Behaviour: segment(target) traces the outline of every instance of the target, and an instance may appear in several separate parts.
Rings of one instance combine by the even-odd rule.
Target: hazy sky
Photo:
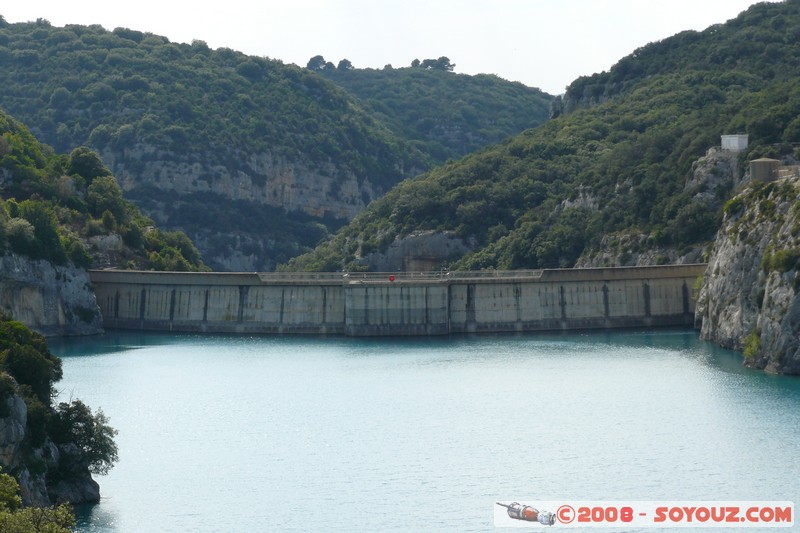
[[[334,63],[345,57],[356,67],[408,66],[412,60],[447,56],[456,66],[456,73],[490,73],[559,95],[574,78],[606,70],[619,59],[643,45],[687,29],[701,30],[734,17],[756,1],[748,0],[278,0],[154,1],[119,2],[111,0],[24,0],[0,4],[0,13],[11,23],[45,18],[58,27],[67,24],[99,24],[110,30],[120,26],[167,36],[172,42],[206,41],[212,48],[228,47],[253,55],[264,56],[304,66],[310,57],[320,54]]]

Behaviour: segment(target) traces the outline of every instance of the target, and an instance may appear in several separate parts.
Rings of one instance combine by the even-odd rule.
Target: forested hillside
[[[426,163],[424,156],[405,146],[355,104],[345,92],[310,71],[268,59],[248,56],[229,49],[212,50],[202,41],[179,45],[159,36],[120,28],[110,32],[98,26],[53,27],[45,20],[11,25],[0,20],[0,106],[27,124],[45,142],[62,151],[84,144],[96,149],[119,180],[127,196],[165,227],[185,229],[200,246],[211,265],[267,268],[277,258],[287,258],[316,243],[328,230],[318,223],[348,220],[368,202]],[[214,220],[217,214],[227,215],[224,220]]]
[[[52,27],[46,20],[10,25],[0,18],[0,106],[25,123],[43,141],[63,152],[84,144],[98,151],[131,200],[164,227],[185,230],[195,241],[209,264],[220,270],[266,270],[310,248],[404,178],[418,174],[452,153],[512,134],[526,126],[503,119],[491,126],[484,116],[497,110],[493,102],[515,108],[504,113],[528,116],[518,111],[520,87],[498,80],[432,72],[410,84],[414,94],[386,101],[386,106],[414,104],[414,108],[380,115],[372,112],[375,100],[360,101],[317,72],[261,57],[253,57],[225,48],[211,50],[202,40],[187,44],[172,43],[164,37],[122,28],[109,31],[98,26]],[[430,113],[429,100],[441,101],[441,85],[460,103],[443,112],[459,116],[439,126],[424,118],[401,120],[397,117]],[[436,134],[430,139],[418,139],[426,127]],[[444,121],[444,115],[435,115],[431,120]],[[476,91],[489,81],[489,90]],[[537,103],[544,97],[534,90]],[[443,144],[451,135],[453,146]],[[536,104],[539,119],[543,106]]]
[[[635,246],[668,249],[680,256],[710,240],[719,225],[722,204],[733,192],[735,178],[715,187],[689,180],[693,163],[711,147],[719,145],[721,133],[749,133],[751,147],[739,157],[739,175],[750,159],[767,155],[791,162],[800,157],[791,143],[800,141],[800,0],[755,5],[735,19],[700,32],[685,32],[642,48],[618,62],[609,72],[577,80],[569,88],[557,118],[489,149],[444,166],[397,187],[313,253],[293,261],[288,268],[309,269],[370,268],[369,255],[384,251],[398,239],[419,231],[453,232],[469,250],[445,261],[452,268],[523,268],[573,266],[579,258],[602,248],[613,249],[623,242],[635,242]],[[620,257],[632,251],[619,249]]]
[[[38,142],[27,128],[0,110],[0,254],[10,251],[34,259],[44,259],[56,265],[71,263],[82,268],[111,266],[163,270],[196,270],[205,268],[197,250],[184,233],[176,231],[161,231],[131,203],[125,200],[116,179],[102,163],[96,153],[85,147],[75,148],[69,155],[56,153],[49,147]]]
[[[382,69],[358,69],[346,60],[341,60],[336,67],[319,55],[309,61],[308,68],[313,69],[357,97],[360,103],[394,132],[440,164],[449,159],[456,159],[542,123],[548,118],[552,96],[517,82],[509,82],[493,75],[482,74],[474,76],[452,73],[454,66],[447,57],[414,61],[410,67],[396,68],[388,65]]]

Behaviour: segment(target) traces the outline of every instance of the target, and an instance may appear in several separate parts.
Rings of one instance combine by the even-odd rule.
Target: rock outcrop
[[[687,264],[702,263],[707,250],[705,246],[695,246],[680,252],[674,247],[655,245],[651,236],[641,232],[632,231],[630,232],[620,232],[603,236],[599,246],[583,254],[575,264],[575,268],[619,267],[626,266],[647,266],[671,264]]]
[[[753,184],[725,204],[723,223],[716,239],[696,309],[696,318],[701,327],[701,336],[727,348],[744,351],[746,365],[776,373],[800,374],[800,244],[800,179],[783,179],[767,184]]]
[[[72,266],[56,266],[44,260],[36,260],[10,253],[0,257],[0,309],[6,312],[32,329],[48,336],[61,335],[82,335],[95,334],[102,331],[102,318],[86,271]]]
[[[666,264],[686,264],[703,262],[709,251],[709,246],[702,244],[678,248],[674,246],[659,244],[653,236],[634,229],[605,235],[599,245],[583,254],[576,263],[577,268],[620,266],[644,266]],[[740,172],[739,153],[712,146],[705,155],[694,162],[685,182],[684,191],[691,196],[691,203],[701,205],[704,209],[715,211],[720,208],[723,200],[733,188],[740,186],[747,175]],[[577,200],[583,203],[578,206],[591,207],[582,190]]]
[[[744,177],[739,167],[739,152],[724,150],[718,147],[713,147],[708,150],[705,155],[693,163],[691,172],[683,190],[693,194],[693,201],[703,201],[719,205],[720,199],[725,197],[734,188],[742,185]]]
[[[24,451],[27,427],[28,409],[22,397],[14,392],[2,401],[0,408],[0,468],[5,472],[13,472],[19,483],[23,505],[40,506],[48,506],[61,503],[94,503],[100,500],[99,485],[91,477],[88,462],[82,450],[73,443],[56,445],[47,437],[41,446],[28,453]],[[28,468],[33,464],[37,464],[35,469]],[[14,389],[18,386],[14,383],[10,386]],[[7,380],[12,380],[7,376],[3,377]]]
[[[351,219],[365,208],[368,203],[384,194],[404,176],[414,175],[417,168],[405,168],[400,160],[392,171],[359,176],[347,165],[288,158],[270,153],[235,153],[226,164],[203,154],[177,154],[146,143],[135,143],[122,150],[108,146],[98,147],[104,161],[114,173],[126,195],[162,228],[181,229],[191,237],[202,254],[204,262],[216,270],[253,271],[274,269],[277,262],[283,262],[313,246],[322,236],[303,238],[304,231],[291,224],[267,223],[264,219],[247,215],[261,210],[276,219],[316,221],[334,228]],[[295,246],[275,241],[295,241]],[[214,205],[213,209],[204,208],[209,203]]]
[[[411,271],[426,271],[437,270],[454,257],[459,257],[470,251],[469,246],[453,232],[422,231],[414,233],[402,238],[395,239],[384,252],[375,252],[369,254],[361,260],[362,264],[368,266],[370,270],[380,272]]]
[[[124,191],[129,192],[138,187],[153,187],[165,191],[175,191],[181,194],[194,193],[214,193],[227,200],[253,202],[282,208],[288,211],[300,211],[312,216],[350,219],[363,209],[367,203],[386,191],[366,180],[359,180],[354,174],[330,164],[316,168],[265,153],[255,154],[242,154],[238,168],[234,169],[218,164],[203,165],[196,162],[181,162],[182,157],[176,154],[159,150],[154,146],[138,143],[120,152],[107,148],[101,150],[102,159],[116,175]],[[381,181],[381,177],[374,177],[374,181]]]

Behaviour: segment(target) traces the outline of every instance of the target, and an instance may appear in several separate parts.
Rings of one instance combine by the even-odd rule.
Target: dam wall
[[[97,270],[90,273],[106,328],[185,332],[324,334],[356,336],[404,335],[442,335],[457,333],[564,330],[573,329],[694,325],[695,296],[692,290],[696,279],[705,272],[705,264],[664,266],[516,271],[367,273],[192,273]]]

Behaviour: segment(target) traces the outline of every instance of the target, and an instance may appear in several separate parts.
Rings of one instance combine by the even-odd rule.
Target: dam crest
[[[89,271],[106,328],[180,332],[263,334],[324,334],[354,336],[421,335],[445,335],[455,333],[500,332],[693,325],[696,295],[692,294],[696,279],[705,272],[706,264],[660,266],[510,271],[478,271],[371,273],[198,273],[104,270]]]

